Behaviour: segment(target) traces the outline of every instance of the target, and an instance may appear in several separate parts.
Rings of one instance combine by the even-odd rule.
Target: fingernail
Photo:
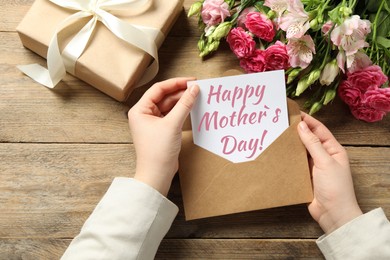
[[[199,91],[199,86],[195,85],[193,85],[189,87],[189,90],[191,94],[192,95],[196,97],[198,95]]]
[[[309,130],[307,124],[303,121],[301,121],[298,126],[299,126],[300,129],[304,132],[308,132]]]

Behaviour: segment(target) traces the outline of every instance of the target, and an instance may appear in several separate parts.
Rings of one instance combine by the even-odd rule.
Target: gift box
[[[126,100],[134,88],[153,78],[157,71],[156,65],[157,57],[153,57],[149,53],[156,52],[182,10],[183,0],[153,0],[147,1],[141,0],[129,1],[135,8],[125,8],[106,11],[98,10],[94,7],[87,11],[74,8],[65,8],[53,2],[62,2],[58,0],[36,0],[17,28],[21,40],[24,46],[43,57],[47,59],[49,46],[53,41],[53,36],[57,36],[59,50],[64,58],[64,50],[68,47],[71,51],[74,46],[73,40],[78,33],[85,28],[85,24],[91,23],[91,19],[96,19],[96,25],[87,41],[84,49],[79,57],[75,58],[73,67],[69,68],[69,63],[65,57],[66,71],[119,101]],[[152,42],[148,45],[155,45],[156,49],[148,52],[136,46],[142,37]],[[85,3],[92,5],[100,1],[72,1],[63,1],[68,5],[78,6],[78,2],[85,6]],[[118,28],[126,31],[121,33],[124,38],[129,37],[135,44],[130,44],[113,33]],[[116,0],[102,1],[109,8],[111,3],[118,4]],[[105,15],[103,19],[108,24],[103,24],[102,20],[98,19],[101,12]],[[53,67],[62,62],[51,62]],[[116,21],[126,22],[126,27]],[[71,15],[80,17],[72,20]],[[151,71],[151,63],[154,67]],[[146,48],[153,49],[154,46]],[[128,31],[129,27],[133,30]]]

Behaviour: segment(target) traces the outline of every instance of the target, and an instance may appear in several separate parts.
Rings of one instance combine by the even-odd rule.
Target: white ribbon
[[[76,62],[85,49],[98,21],[100,21],[115,35],[119,38],[149,54],[154,60],[152,64],[147,68],[143,76],[136,86],[140,86],[152,80],[157,73],[159,68],[158,61],[158,50],[156,42],[162,39],[163,35],[159,29],[131,24],[121,20],[109,13],[111,11],[129,9],[128,8],[138,9],[146,5],[151,0],[48,0],[51,2],[62,7],[78,11],[65,19],[57,28],[48,46],[47,59],[48,70],[38,64],[22,65],[18,67],[22,72],[41,84],[49,88],[54,88],[61,79],[66,75],[66,71],[75,75],[75,70]],[[77,33],[64,49],[61,55],[58,43],[58,34],[71,23],[88,16],[92,16],[91,20]]]

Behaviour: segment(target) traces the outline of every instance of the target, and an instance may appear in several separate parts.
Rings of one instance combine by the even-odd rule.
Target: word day
[[[248,140],[237,140],[237,138],[231,135],[229,135],[222,137],[221,142],[223,144],[222,151],[223,154],[228,155],[233,153],[237,151],[240,152],[249,152],[249,155],[245,156],[245,157],[249,159],[251,158],[256,154],[257,150],[263,150],[263,147],[264,139],[268,131],[264,130],[261,138],[251,138]]]

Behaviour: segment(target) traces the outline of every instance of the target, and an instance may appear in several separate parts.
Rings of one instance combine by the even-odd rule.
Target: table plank
[[[78,233],[82,225],[103,195],[115,176],[133,176],[135,167],[135,153],[133,145],[129,144],[4,144],[0,145],[0,191],[0,237],[4,238],[41,236],[50,238],[73,237]],[[178,179],[176,176],[169,196],[180,208],[180,212],[168,234],[168,238],[317,238],[323,233],[309,215],[305,205],[292,206],[191,221],[185,222]],[[388,196],[390,189],[390,176],[387,162],[382,158],[390,158],[390,148],[348,147],[358,201],[365,212],[378,207],[383,207],[386,213],[390,216],[390,203]]]
[[[295,239],[273,240],[251,239],[211,239],[207,240],[191,239],[164,239],[162,242],[155,259],[299,259],[324,259],[316,245],[314,240],[299,240]],[[67,247],[71,240],[67,239],[47,239],[42,238],[38,239],[0,239],[0,259],[14,260],[19,259],[59,259]]]
[[[15,29],[34,0],[0,0],[0,70],[2,74],[0,80],[0,259],[55,259],[59,258],[107,189],[115,176],[133,176],[135,168],[135,154],[127,122],[127,111],[154,82],[178,76],[195,76],[200,79],[221,76],[227,69],[238,68],[238,62],[224,42],[217,53],[206,59],[198,58],[197,43],[199,35],[196,18],[187,18],[186,13],[194,0],[184,0],[184,9],[159,51],[161,67],[159,73],[153,82],[134,91],[129,100],[123,103],[116,101],[68,74],[55,90],[46,89],[25,76],[16,69],[16,65],[34,63],[46,64],[44,60],[22,46]],[[191,221],[185,221],[178,176],[173,183],[169,198],[180,207],[180,211],[158,252],[156,259],[324,259],[313,241],[323,233],[318,225],[310,218],[305,205],[298,205]],[[388,159],[390,155],[390,115],[379,123],[369,124],[355,120],[342,102],[338,99],[315,116],[325,123],[349,152],[357,197],[364,212],[381,206],[390,216],[390,180]],[[301,97],[298,102],[302,107],[303,101]]]

